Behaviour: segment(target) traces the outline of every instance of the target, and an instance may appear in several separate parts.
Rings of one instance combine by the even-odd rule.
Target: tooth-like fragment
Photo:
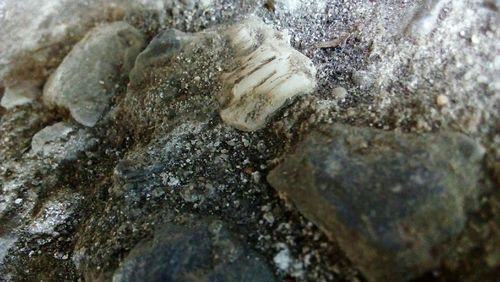
[[[311,60],[290,46],[289,41],[289,36],[285,33],[277,31],[266,25],[256,18],[251,18],[228,30],[231,46],[234,50],[234,69],[223,75],[223,91],[218,99],[223,106],[220,115],[224,122],[241,130],[248,131],[258,130],[265,126],[267,120],[289,100],[301,94],[310,94],[316,86],[315,76],[316,70]]]

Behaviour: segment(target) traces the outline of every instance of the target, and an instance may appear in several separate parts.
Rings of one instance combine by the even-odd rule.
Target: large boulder
[[[351,260],[358,265],[370,281],[400,281],[407,280],[437,265],[444,251],[441,245],[461,232],[465,226],[468,207],[479,193],[478,185],[484,152],[482,147],[469,138],[461,134],[447,133],[420,135],[386,132],[374,129],[337,125],[329,127],[323,127],[313,132],[299,144],[294,153],[268,175],[268,181],[275,188],[289,197],[303,214],[314,222],[339,243]]]
[[[91,127],[95,125],[109,106],[111,101],[111,97],[115,94],[116,86],[123,82],[132,68],[135,60],[144,45],[144,38],[138,30],[123,21],[97,27],[89,32],[72,50],[57,69],[50,77],[44,88],[43,98],[45,103],[52,107],[58,107],[69,110],[73,118],[83,125]]]

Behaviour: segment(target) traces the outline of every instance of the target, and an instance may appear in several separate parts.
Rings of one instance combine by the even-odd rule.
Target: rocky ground
[[[0,0],[0,281],[454,281],[495,281],[500,274],[500,28],[500,2],[495,0],[349,1],[275,0],[271,1],[185,0],[152,0],[22,1]]]

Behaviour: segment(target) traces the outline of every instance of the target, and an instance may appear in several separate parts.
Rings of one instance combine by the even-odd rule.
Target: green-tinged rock
[[[217,220],[204,220],[196,223],[190,223],[185,225],[167,224],[159,228],[152,240],[139,243],[131,252],[114,275],[113,281],[243,281],[275,281],[273,274],[260,256],[244,247],[241,243],[234,239],[222,222]]]
[[[465,225],[468,206],[480,192],[475,184],[479,181],[484,149],[465,135],[449,133],[418,135],[388,132],[372,129],[335,125],[314,131],[298,145],[295,152],[269,174],[268,181],[275,188],[289,197],[303,214],[314,222],[339,243],[351,260],[358,266],[370,281],[400,281],[407,280],[437,265],[443,253],[442,244],[461,232]]]

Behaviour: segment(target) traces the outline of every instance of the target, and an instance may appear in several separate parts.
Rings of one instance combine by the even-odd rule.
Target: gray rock
[[[25,81],[13,87],[7,88],[4,94],[1,98],[0,105],[6,109],[10,109],[16,106],[22,105],[30,103],[34,100],[41,95],[41,88],[37,84],[37,82],[33,81]]]
[[[48,144],[68,137],[68,134],[74,131],[74,128],[70,125],[64,122],[60,122],[45,128],[33,136],[31,146],[34,153],[41,153],[45,151],[51,151],[49,150],[45,150],[45,146]]]
[[[73,118],[83,125],[91,127],[95,125],[109,106],[111,98],[115,92],[117,83],[123,82],[123,77],[127,75],[132,67],[136,58],[144,44],[144,38],[138,30],[124,22],[118,22],[107,25],[100,26],[92,30],[76,45],[45,84],[43,97],[45,102],[52,107],[59,107],[69,110]]]
[[[480,174],[484,152],[483,148],[467,137],[460,134],[448,133],[418,135],[387,132],[378,130],[335,125],[312,132],[285,161],[269,174],[268,181],[275,188],[289,197],[303,214],[317,224],[330,236],[337,240],[348,256],[363,272],[370,281],[394,281],[407,280],[437,265],[443,252],[440,245],[461,232],[465,225],[469,202],[473,202],[479,192],[477,186]]]
[[[114,275],[113,281],[242,281],[276,281],[262,258],[255,253],[247,249],[239,242],[235,240],[221,221],[215,220],[203,220],[196,223],[188,223],[187,225],[167,224],[159,228],[152,241],[144,241],[138,244],[131,252]]]
[[[0,5],[0,62],[0,85],[4,85],[7,89],[16,88],[26,80],[34,82],[37,87],[42,87],[47,76],[56,68],[73,45],[85,35],[97,23],[120,20],[124,15],[134,11],[145,9],[162,9],[166,1],[144,0],[95,0],[77,1],[55,0],[48,1],[26,0],[22,1],[12,0],[4,0]]]
[[[192,38],[192,35],[173,29],[168,29],[159,34],[152,40],[144,51],[140,53],[135,62],[134,67],[130,73],[130,82],[132,87],[140,85],[147,76],[157,67],[166,65],[173,55],[186,43]]]
[[[60,161],[63,160],[76,160],[79,154],[92,147],[97,144],[97,139],[92,136],[87,130],[81,129],[65,122],[60,122],[44,128],[33,136],[31,146],[34,153],[42,156],[43,157],[51,157]]]
[[[339,101],[343,101],[348,95],[348,93],[346,89],[342,87],[337,87],[332,90],[332,95]]]

